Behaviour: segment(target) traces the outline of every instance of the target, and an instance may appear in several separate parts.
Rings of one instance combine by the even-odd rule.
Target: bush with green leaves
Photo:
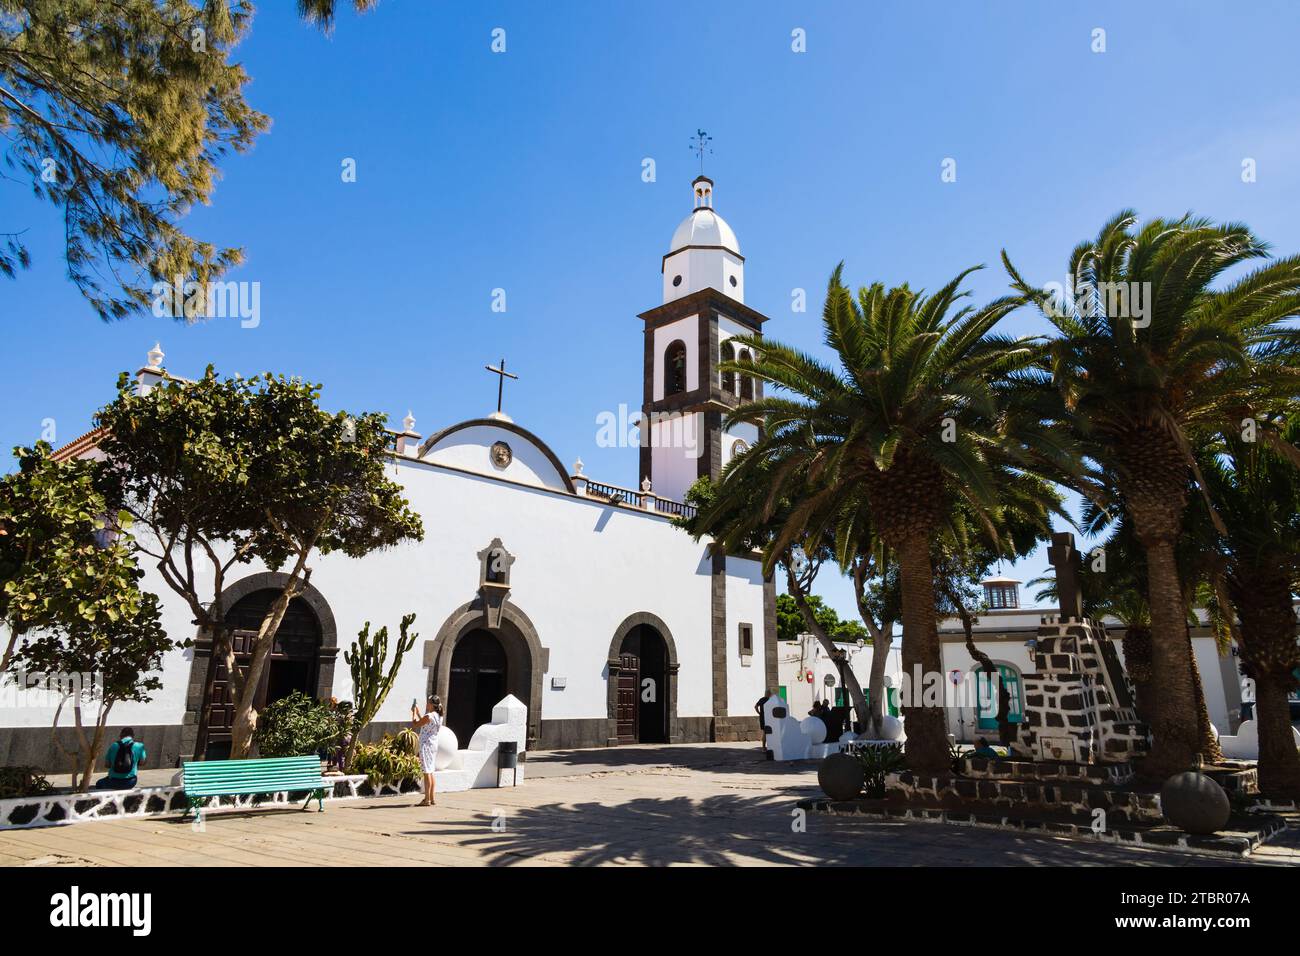
[[[255,735],[259,754],[263,757],[283,757],[315,754],[334,745],[348,728],[351,718],[351,708],[337,708],[329,702],[316,700],[297,690],[286,697],[267,705],[260,715]]]
[[[420,762],[414,750],[410,748],[409,731],[403,731],[394,736],[386,734],[377,744],[358,744],[349,766],[349,773],[365,774],[372,785],[390,785],[399,786],[404,780],[418,780],[422,773]]]
[[[887,774],[897,772],[905,768],[902,744],[890,744],[888,745],[865,747],[858,749],[855,754],[863,767],[865,775],[864,791],[868,798],[876,799],[883,798],[885,794],[885,779]]]
[[[0,799],[28,797],[43,794],[51,790],[52,786],[45,777],[37,768],[29,766],[0,766]]]

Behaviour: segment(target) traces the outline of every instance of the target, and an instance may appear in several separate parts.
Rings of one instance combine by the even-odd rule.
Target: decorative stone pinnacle
[[[640,488],[643,493],[650,493],[652,485],[648,476],[643,478]]]
[[[407,432],[413,432],[416,421],[411,411],[408,408],[408,414],[403,420],[403,429]]]
[[[161,364],[166,354],[161,349],[160,343],[156,342],[155,346],[147,353],[148,367],[157,369],[161,368]]]
[[[582,476],[583,472],[584,464],[580,457],[575,462],[573,466],[575,476]]]

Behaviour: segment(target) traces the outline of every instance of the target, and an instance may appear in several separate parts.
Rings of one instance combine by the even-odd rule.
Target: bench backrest
[[[275,791],[312,790],[323,786],[320,760],[316,755],[294,757],[236,760],[188,761],[183,763],[183,787],[188,794],[209,794],[260,793]]]

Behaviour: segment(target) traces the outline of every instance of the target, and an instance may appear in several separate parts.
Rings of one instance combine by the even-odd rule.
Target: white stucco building
[[[730,456],[755,438],[752,428],[722,429],[725,411],[758,390],[752,379],[718,372],[718,362],[737,353],[727,341],[737,334],[760,335],[765,317],[743,303],[744,262],[734,232],[712,208],[712,182],[702,176],[693,183],[695,207],[675,232],[663,261],[662,303],[644,314],[644,411],[653,417],[640,453],[641,488],[623,489],[600,483],[562,460],[543,439],[503,414],[441,426],[424,438],[410,415],[393,438],[390,472],[430,531],[425,539],[359,558],[315,556],[309,589],[286,614],[258,700],[264,703],[296,690],[349,700],[354,692],[342,655],[366,620],[394,631],[403,612],[414,611],[420,640],[405,660],[372,733],[406,723],[411,702],[438,692],[447,704],[447,723],[464,743],[507,692],[528,705],[528,746],[547,748],[759,738],[754,704],[776,680],[775,589],[753,557],[717,555],[672,524],[688,486],[701,475],[717,476]],[[228,749],[231,712],[226,676],[182,601],[146,562],[143,587],[161,597],[166,632],[196,642],[165,659],[162,688],[149,704],[115,706],[110,727],[133,725],[156,767]],[[50,743],[51,709],[30,707],[0,710],[0,764],[62,765]],[[284,576],[250,566],[224,592],[233,627],[254,629]],[[151,388],[168,375],[157,347],[139,374],[140,389]],[[96,454],[93,431],[59,451],[66,457]],[[203,356],[190,355],[175,376],[204,367]]]
[[[972,631],[976,648],[993,661],[1010,693],[1010,719],[1017,724],[1023,718],[1025,706],[1022,676],[1034,670],[1032,652],[1042,617],[1057,613],[1056,608],[1020,607],[1020,580],[997,575],[983,580],[986,610],[978,615]],[[996,738],[996,700],[980,683],[981,666],[969,652],[960,619],[948,618],[939,623],[943,670],[955,688],[960,681],[962,691],[953,690],[945,711],[949,731],[958,742],[971,743],[980,736]],[[815,698],[837,705],[845,699],[839,667],[810,635],[801,636],[798,641],[778,641],[778,690],[783,693],[794,716],[802,717],[809,713]],[[1221,735],[1233,734],[1242,720],[1242,680],[1234,650],[1222,653],[1203,610],[1197,609],[1199,624],[1192,628],[1191,640],[1212,723]],[[863,688],[868,688],[872,647],[841,643],[836,646],[843,652]],[[885,668],[887,687],[898,688],[902,680],[901,656],[897,632]],[[1112,617],[1102,622],[1122,662],[1124,626]],[[891,690],[886,712],[898,713]]]

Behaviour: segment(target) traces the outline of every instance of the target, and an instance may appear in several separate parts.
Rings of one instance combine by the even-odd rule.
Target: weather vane
[[[700,162],[700,172],[702,176],[704,172],[704,157],[706,152],[711,154],[713,151],[710,145],[712,138],[707,132],[701,129],[697,129],[697,132],[690,145],[690,149],[698,155]]]

